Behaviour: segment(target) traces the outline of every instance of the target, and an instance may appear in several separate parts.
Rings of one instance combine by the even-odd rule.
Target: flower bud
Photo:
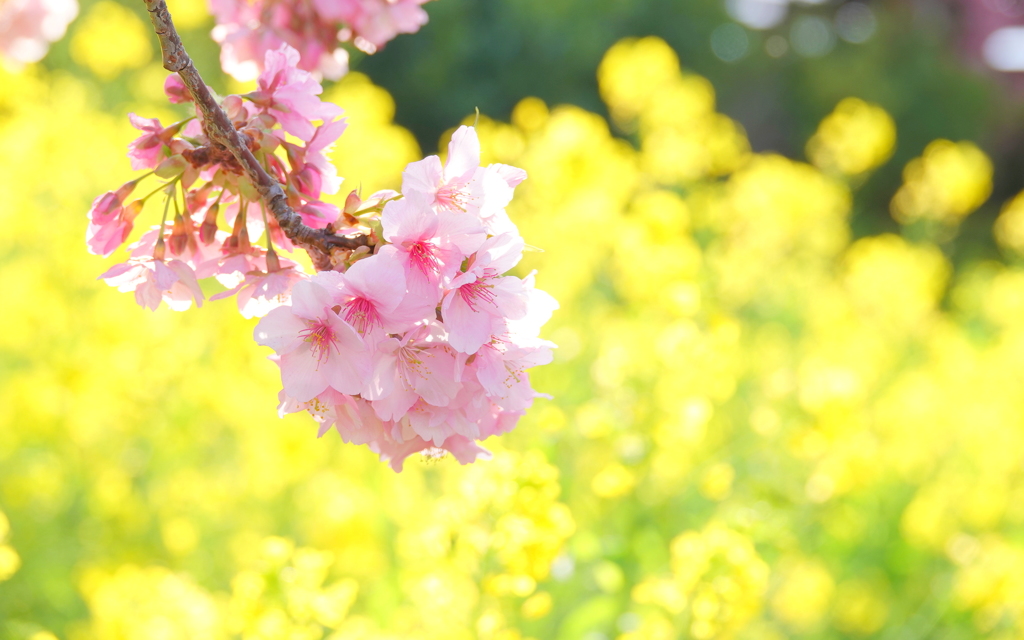
[[[245,120],[247,115],[244,107],[244,103],[241,97],[237,95],[229,95],[222,101],[221,105],[231,120],[234,121]]]
[[[118,189],[115,193],[119,203],[123,203],[126,198],[132,193],[141,179],[137,179],[126,183],[120,187]]]
[[[183,173],[188,164],[184,157],[176,154],[165,159],[159,164],[155,170],[155,174],[159,177],[166,179],[171,179]]]
[[[186,206],[189,212],[195,213],[205,205],[211,192],[215,188],[213,184],[209,182],[199,189],[189,191],[186,196]]]
[[[192,101],[191,95],[181,78],[176,73],[168,76],[165,81],[164,86],[165,93],[171,103],[178,104]]]
[[[158,239],[154,248],[153,254],[153,258],[156,260],[163,261],[165,257],[165,243],[162,234]]]
[[[145,203],[140,199],[132,202],[125,206],[120,215],[121,225],[121,243],[125,242],[133,229],[133,225],[134,220],[141,212]]]
[[[269,247],[266,255],[267,273],[273,273],[281,270],[280,261],[278,256],[273,248],[274,247]]]
[[[358,221],[352,214],[358,211],[361,207],[363,203],[356,190],[352,190],[347,197],[342,211],[345,221],[350,225],[354,225],[358,224]]]
[[[251,248],[246,222],[247,222],[247,214],[245,208],[239,206],[239,210],[235,218],[232,233],[224,245],[233,252],[244,253],[248,253]]]
[[[208,208],[199,232],[200,240],[205,244],[210,244],[215,239],[217,230],[217,218],[219,210],[219,204],[214,204]]]
[[[174,255],[181,255],[184,251],[187,245],[188,237],[185,227],[185,222],[180,213],[176,213],[169,242],[170,248]]]
[[[346,198],[343,210],[346,214],[352,214],[359,210],[362,204],[362,201],[358,194],[357,190],[352,190]]]
[[[144,205],[144,201],[140,199],[137,199],[125,206],[122,215],[122,219],[131,223],[141,212]]]

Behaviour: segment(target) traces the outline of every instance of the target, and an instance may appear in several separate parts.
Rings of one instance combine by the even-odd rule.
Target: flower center
[[[484,283],[481,278],[472,283],[464,285],[459,288],[459,294],[472,311],[477,312],[477,305],[482,303],[493,304],[496,296],[492,290],[493,286]]]
[[[409,246],[410,258],[412,262],[423,274],[428,276],[439,273],[441,264],[436,254],[436,248],[433,244],[422,241],[418,241]]]
[[[435,202],[444,209],[450,211],[466,211],[466,206],[470,198],[468,191],[466,188],[467,184],[459,182],[453,182],[439,187],[435,197]]]
[[[344,315],[344,319],[352,325],[359,333],[364,334],[374,326],[382,327],[383,323],[373,303],[366,299],[361,297],[356,297],[345,304],[343,309]]]
[[[312,350],[317,359],[317,367],[325,361],[329,356],[331,351],[337,349],[337,341],[334,331],[329,324],[318,319],[310,322],[308,328],[300,334],[306,342],[310,342]]]

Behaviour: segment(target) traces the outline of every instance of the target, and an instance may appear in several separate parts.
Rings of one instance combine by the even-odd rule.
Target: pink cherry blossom
[[[299,264],[290,260],[277,258],[276,268],[267,267],[267,256],[259,256],[250,263],[251,268],[244,273],[241,282],[233,288],[211,296],[209,300],[217,300],[236,295],[238,307],[242,316],[246,318],[263,317],[273,309],[288,303],[292,286],[309,278]]]
[[[474,128],[463,126],[455,131],[449,144],[448,157],[443,166],[438,156],[431,156],[421,161],[411,163],[403,174],[403,192],[408,198],[410,194],[419,194],[437,211],[462,212],[478,217],[489,235],[498,235],[506,232],[517,233],[504,211],[512,197],[514,186],[525,179],[525,172],[506,165],[492,165],[486,168],[479,166],[480,156],[480,144]]]
[[[348,55],[340,43],[350,41],[364,52],[372,54],[400,33],[414,33],[427,21],[427,14],[421,7],[425,0],[208,0],[217,23],[212,36],[222,46],[221,61],[225,71],[242,81],[254,80],[263,68],[266,52],[275,50],[284,42],[298,51],[297,67],[307,71],[315,71],[334,81],[348,72]]]
[[[457,394],[460,386],[455,376],[456,363],[454,352],[443,342],[443,329],[435,323],[427,323],[404,335],[402,339],[388,338],[377,344],[373,372],[367,383],[364,397],[372,402],[374,410],[382,420],[400,420],[420,398],[427,404],[440,407],[447,406]]]
[[[283,43],[289,44],[300,53],[299,68],[309,71],[318,71],[328,78],[336,80],[348,71],[348,53],[338,45],[339,25],[321,17],[309,3],[290,0],[208,0],[217,23],[212,33],[213,37],[222,47],[221,62],[224,70],[242,82],[256,79],[263,67],[266,52],[277,49]]]
[[[335,194],[341,186],[342,179],[338,177],[336,168],[329,160],[325,154],[348,126],[344,119],[324,123],[316,129],[311,138],[304,147],[288,143],[284,144],[294,171],[300,192],[312,199],[320,198],[320,193]]]
[[[358,261],[343,274],[334,273],[339,291],[340,307],[339,315],[372,343],[378,342],[391,333],[403,333],[414,326],[422,316],[401,306],[406,292],[406,281],[402,265],[391,251],[381,253]]]
[[[347,442],[366,445],[398,471],[409,455],[439,456],[451,452],[463,465],[489,455],[477,442],[512,429],[539,396],[530,383],[528,369],[551,362],[553,344],[540,338],[540,329],[559,305],[536,287],[534,273],[521,279],[507,274],[521,259],[524,242],[504,209],[526,172],[506,165],[479,166],[480,150],[475,130],[464,126],[454,134],[446,163],[434,156],[406,167],[402,193],[381,190],[363,200],[355,190],[346,198],[343,210],[320,200],[321,192],[336,192],[341,182],[325,153],[346,127],[338,108],[319,101],[320,86],[310,74],[293,67],[302,56],[285,45],[268,51],[258,90],[247,96],[228,96],[221,102],[244,143],[282,186],[287,203],[312,228],[330,227],[340,235],[361,234],[366,243],[313,256],[320,272],[310,278],[297,263],[277,255],[294,248],[275,218],[268,214],[231,156],[206,137],[202,113],[169,127],[132,115],[131,121],[143,134],[129,147],[133,166],[157,169],[93,200],[86,240],[91,251],[107,255],[124,243],[145,200],[162,193],[164,222],[151,228],[129,247],[131,259],[100,276],[123,291],[133,291],[139,304],[154,309],[164,302],[180,311],[204,300],[196,278],[215,278],[227,289],[211,299],[234,297],[245,318],[260,317],[253,334],[256,342],[275,351],[269,358],[279,367],[282,384],[279,413],[307,411],[319,425],[319,436],[333,429]],[[143,179],[164,181],[130,204],[124,202]],[[351,0],[354,22],[371,0]],[[171,100],[182,96],[178,81],[167,81]]]
[[[411,193],[421,194],[430,205],[443,210],[476,213],[476,195],[470,190],[470,184],[479,165],[480,157],[480,147],[478,138],[474,128],[463,126],[454,132],[450,141],[447,160],[442,164],[438,156],[430,156],[420,161],[410,163],[403,173],[402,191],[408,198]]]
[[[424,452],[427,456],[438,457],[449,451],[460,464],[465,465],[480,460],[491,459],[491,453],[479,446],[471,439],[456,434],[446,439],[438,448],[419,436],[400,441],[392,439],[387,439],[376,441],[370,445],[371,450],[379,454],[382,461],[387,461],[395,472],[401,472],[406,458],[417,453]]]
[[[528,298],[524,292],[523,281],[513,276],[500,275],[516,264],[521,256],[523,242],[520,237],[508,234],[487,239],[476,254],[469,268],[454,278],[442,302],[441,313],[448,331],[450,344],[461,353],[472,354],[491,339],[495,332],[503,329],[502,318],[518,319],[525,315]]]
[[[122,292],[134,291],[137,303],[144,307],[155,311],[163,301],[173,310],[183,311],[191,307],[193,300],[200,308],[204,298],[193,271],[188,265],[179,260],[164,261],[152,258],[132,258],[128,262],[116,265],[99,277]]]
[[[165,141],[163,137],[165,130],[158,119],[145,119],[129,112],[128,116],[132,126],[145,133],[129,145],[129,155],[132,169],[136,170],[147,169],[155,169],[164,158]]]
[[[296,283],[292,290],[292,304],[272,309],[257,325],[254,334],[257,343],[272,348],[278,354],[285,394],[306,403],[330,387],[343,394],[356,394],[360,392],[370,367],[368,349],[354,328],[334,311],[338,303],[333,280],[317,276],[312,279]]]
[[[96,198],[88,214],[90,221],[87,228],[86,241],[90,252],[96,255],[108,256],[127,239],[132,230],[134,220],[142,209],[142,202],[137,200],[124,207],[124,200],[131,194],[138,182],[134,180],[122,185],[116,192],[108,192]]]
[[[359,5],[361,10],[348,22],[357,36],[356,46],[372,54],[400,33],[416,33],[428,20],[428,16],[420,6],[428,0],[360,0]],[[360,46],[359,39],[364,40],[373,47]],[[326,4],[325,0],[317,0],[318,5]]]
[[[60,39],[64,34],[69,23],[77,16],[79,8],[77,0],[6,0],[0,3],[0,54],[17,63],[24,64],[37,62],[45,56],[51,43]]]
[[[298,68],[299,55],[295,48],[283,43],[280,48],[266,53],[265,67],[258,79],[258,90],[249,95],[254,103],[275,117],[285,131],[304,141],[311,141],[316,129],[311,122],[319,120],[327,123],[340,116],[343,110],[335,104],[321,101],[318,97],[322,90],[320,83],[308,72]]]
[[[409,197],[389,202],[384,208],[381,218],[384,237],[395,248],[409,279],[410,290],[424,296],[430,295],[429,291],[437,290],[442,281],[450,280],[464,259],[476,251],[487,237],[478,218],[464,213],[437,212],[427,205],[421,196],[415,193]],[[440,291],[434,291],[433,295],[439,299]]]

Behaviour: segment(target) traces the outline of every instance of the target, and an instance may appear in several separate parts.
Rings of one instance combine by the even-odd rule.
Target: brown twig
[[[333,248],[353,249],[370,244],[366,234],[346,237],[311,228],[303,223],[301,218],[288,204],[282,187],[259,163],[248,147],[243,142],[227,115],[217,102],[199,74],[176,32],[165,0],[144,0],[156,34],[160,41],[164,69],[178,74],[202,113],[204,130],[212,144],[222,146],[233,155],[279,225],[290,240],[307,251],[318,270],[330,269],[331,264],[330,255]]]

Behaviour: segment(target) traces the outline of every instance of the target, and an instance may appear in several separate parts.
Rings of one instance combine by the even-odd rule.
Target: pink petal
[[[460,178],[469,173],[475,172],[480,164],[480,146],[477,134],[473,127],[461,126],[454,133],[449,144],[448,155],[444,169],[444,181],[449,182],[456,178]]]
[[[294,314],[291,307],[283,306],[272,310],[258,322],[254,330],[254,339],[257,344],[269,347],[279,354],[296,349],[302,344],[303,340],[299,334],[307,329],[306,323]]]
[[[414,192],[428,196],[430,201],[433,201],[434,195],[442,181],[444,173],[440,160],[437,156],[430,156],[422,160],[410,163],[403,172],[402,193],[407,197]]]
[[[449,333],[449,344],[459,352],[470,354],[476,353],[484,344],[490,341],[492,336],[493,318],[490,314],[473,310],[463,299],[457,289],[452,291],[446,296],[442,306],[443,323]]]
[[[367,347],[357,332],[350,325],[331,313],[328,319],[336,341],[337,352],[331,354],[323,364],[322,370],[330,386],[341,393],[354,395],[363,391],[364,383],[370,372],[370,355]]]
[[[319,369],[320,363],[309,347],[303,346],[298,349],[282,353],[279,362],[281,369],[282,381],[285,393],[301,402],[309,401],[321,393],[328,387],[328,383],[324,376]]]

